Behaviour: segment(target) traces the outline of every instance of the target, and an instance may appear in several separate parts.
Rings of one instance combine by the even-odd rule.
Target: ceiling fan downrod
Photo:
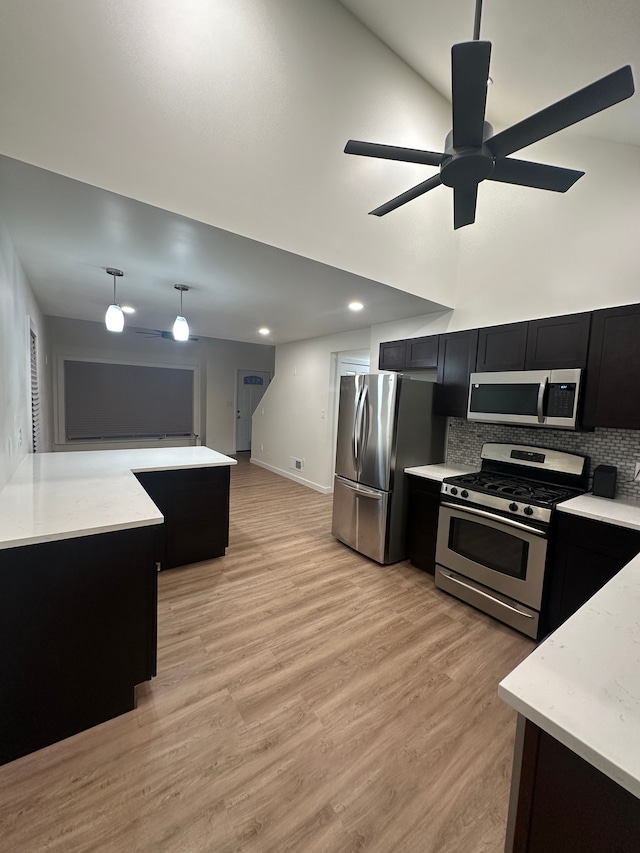
[[[482,9],[482,0],[476,0],[475,9],[474,27],[473,34],[473,40],[478,41],[480,38],[480,29]]]

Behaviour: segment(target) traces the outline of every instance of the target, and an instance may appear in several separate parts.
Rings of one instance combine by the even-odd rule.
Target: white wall
[[[63,356],[102,359],[161,365],[185,365],[197,367],[200,379],[200,392],[198,401],[199,421],[195,427],[204,444],[223,453],[235,453],[235,395],[237,369],[253,369],[274,372],[275,347],[204,338],[182,344],[156,337],[148,337],[125,327],[125,332],[117,335],[107,332],[103,324],[48,316],[47,323],[50,339],[52,378],[55,400],[60,401],[56,367]]]
[[[370,349],[370,330],[363,330],[307,340],[276,347],[276,374],[253,418],[252,461],[327,494],[332,490],[333,473],[331,464],[334,438],[333,433],[335,398],[335,371],[336,353],[352,350]],[[297,474],[289,467],[290,456],[305,460],[305,467]]]
[[[135,3],[88,3],[83,0],[59,0],[54,4],[11,4],[3,13],[4,40],[0,34],[5,73],[0,94],[0,149],[4,154],[321,262],[443,302],[454,285],[456,236],[452,230],[451,198],[443,188],[381,220],[366,212],[433,174],[431,167],[348,156],[342,152],[349,137],[440,151],[451,122],[449,103],[335,0],[246,0],[234,4],[201,0],[139,0]]]
[[[6,227],[0,219],[0,490],[4,486],[31,447],[30,343],[30,325],[37,335],[39,387],[42,404],[42,441],[44,450],[50,449],[50,427],[48,416],[50,396],[45,363],[46,351],[46,340],[43,319]]]
[[[524,152],[530,159],[583,169],[586,173],[565,195],[486,181],[480,186],[477,223],[461,230],[457,279],[457,300],[450,326],[451,330],[483,326],[640,302],[640,242],[637,231],[640,220],[640,147],[582,139],[568,140],[561,134]]]

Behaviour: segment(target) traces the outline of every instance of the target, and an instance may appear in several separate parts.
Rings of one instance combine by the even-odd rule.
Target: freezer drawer
[[[390,496],[388,492],[378,490],[352,482],[336,475],[334,485],[332,532],[336,538],[363,554],[381,563],[385,563],[385,553],[389,500]]]

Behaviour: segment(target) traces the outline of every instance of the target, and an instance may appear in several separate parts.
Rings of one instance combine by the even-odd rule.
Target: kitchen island
[[[199,531],[213,528],[214,556],[224,553],[228,535],[228,496],[229,468],[236,460],[204,447],[28,454],[0,495],[0,641],[3,652],[0,661],[0,763],[4,763],[135,708],[135,685],[151,678],[156,672],[157,558],[164,551],[165,518],[137,479],[151,473],[161,476],[179,475],[183,496],[194,476],[199,500],[212,491],[222,496],[220,517],[208,521],[177,518],[176,530],[190,529],[188,541],[192,541],[194,523]],[[188,553],[206,554],[211,542],[208,536]]]

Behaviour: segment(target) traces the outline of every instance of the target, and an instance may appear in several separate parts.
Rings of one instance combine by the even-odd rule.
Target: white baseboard
[[[260,467],[262,467],[274,473],[294,481],[302,485],[324,494],[331,494],[334,488],[319,485],[302,477],[298,474],[272,466],[251,456],[250,462]]]

